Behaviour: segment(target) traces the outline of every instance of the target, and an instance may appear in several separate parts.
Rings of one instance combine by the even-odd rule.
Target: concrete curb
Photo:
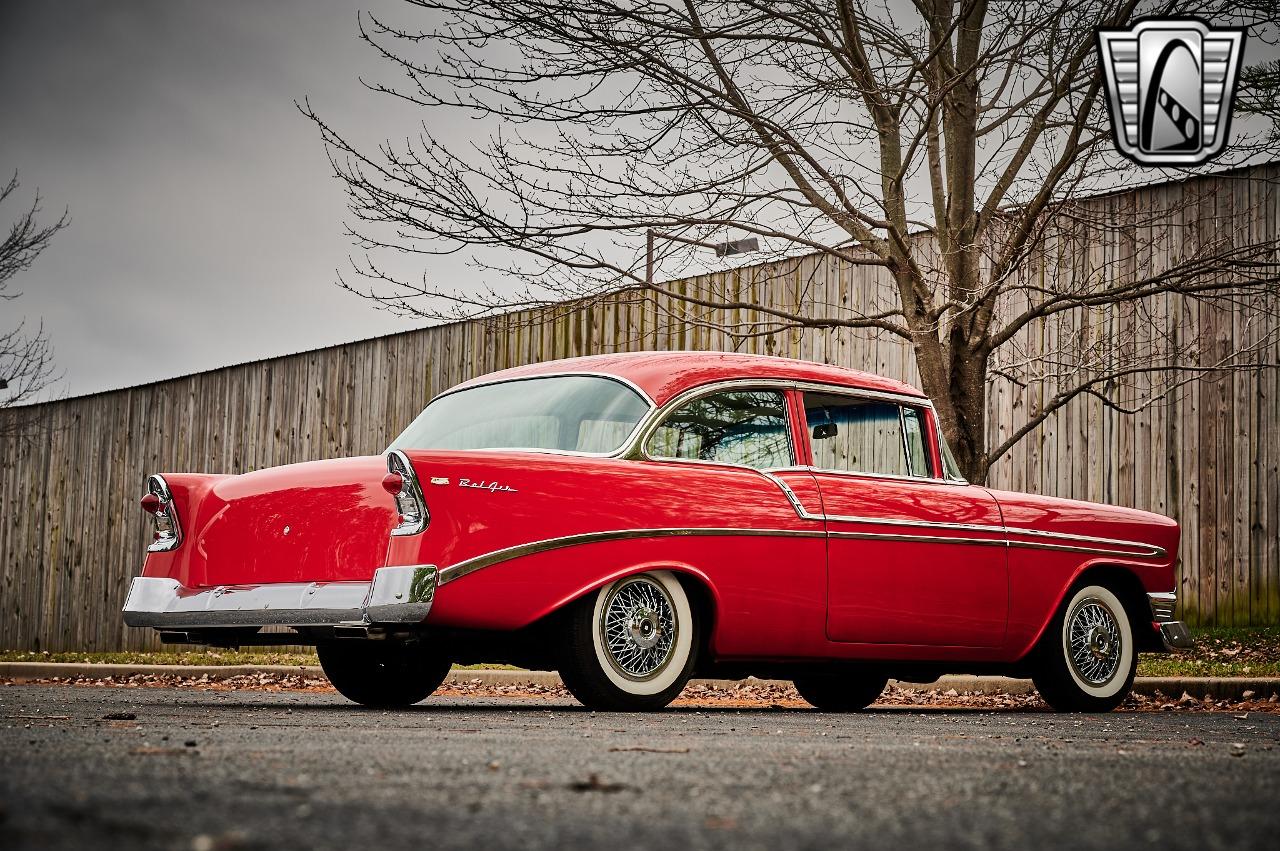
[[[216,666],[19,662],[0,662],[0,677],[20,682],[53,678],[98,678],[146,675],[216,680],[240,676],[273,675],[296,675],[311,678],[324,678],[320,666],[244,665]],[[1200,677],[1174,678],[1139,677],[1134,682],[1134,692],[1140,694],[1179,697],[1185,692],[1197,698],[1240,699],[1247,690],[1262,700],[1280,692],[1280,678],[1222,678]],[[904,689],[922,691],[938,690],[990,694],[1026,694],[1034,690],[1030,681],[1002,677],[949,675],[929,684],[896,683]],[[478,682],[487,685],[526,685],[557,688],[562,682],[554,671],[478,670],[454,670],[449,677],[450,682]],[[743,680],[695,679],[690,684],[714,688],[730,689],[744,682],[772,686],[790,685],[786,680]]]

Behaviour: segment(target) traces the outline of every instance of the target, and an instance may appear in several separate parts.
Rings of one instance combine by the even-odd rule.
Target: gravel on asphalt
[[[1280,714],[1172,702],[1177,709],[1076,716],[1053,714],[1028,701],[1003,707],[881,706],[869,712],[841,716],[800,707],[787,693],[718,695],[685,695],[683,706],[652,714],[592,713],[558,693],[487,693],[461,684],[407,711],[361,711],[315,681],[243,687],[12,685],[0,689],[0,848],[240,849],[401,847],[466,848],[678,847],[743,849],[932,847],[945,848],[1271,848],[1280,829]]]

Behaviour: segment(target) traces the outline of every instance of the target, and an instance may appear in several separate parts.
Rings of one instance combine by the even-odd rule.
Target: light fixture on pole
[[[645,282],[648,287],[654,284],[655,242],[660,239],[711,249],[719,257],[759,251],[758,238],[752,237],[720,243],[710,243],[648,229],[646,233],[646,253]]]

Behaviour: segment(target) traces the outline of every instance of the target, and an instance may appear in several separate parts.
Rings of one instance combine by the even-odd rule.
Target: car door
[[[710,576],[717,590],[715,650],[721,656],[817,656],[825,652],[826,564],[825,527],[820,518],[804,517],[792,501],[821,502],[812,473],[798,464],[795,413],[784,387],[712,387],[676,404],[644,441],[649,480],[670,493],[678,514],[667,521],[672,525],[732,527],[743,531],[715,543],[717,561],[724,569]]]
[[[917,401],[883,395],[816,391],[802,393],[802,407],[828,535],[828,638],[833,641],[884,644],[993,647],[1003,642],[1009,603],[1007,550],[999,506],[984,488],[944,479],[937,473],[941,461],[928,434],[935,433],[931,409]]]

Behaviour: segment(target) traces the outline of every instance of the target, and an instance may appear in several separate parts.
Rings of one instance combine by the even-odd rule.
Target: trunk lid
[[[383,455],[294,464],[226,477],[167,476],[177,506],[184,543],[170,553],[149,553],[146,574],[171,576],[189,587],[290,582],[368,581],[376,568],[384,565],[390,532],[398,519],[393,500],[380,484],[388,469]]]

